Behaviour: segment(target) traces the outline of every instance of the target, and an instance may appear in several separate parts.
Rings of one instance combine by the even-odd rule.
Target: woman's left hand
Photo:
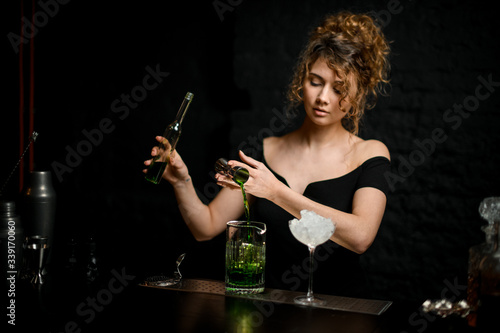
[[[240,150],[239,155],[242,162],[231,160],[227,164],[232,167],[238,166],[245,168],[249,171],[250,176],[248,180],[244,185],[246,192],[256,197],[265,198],[271,201],[275,195],[277,188],[281,185],[283,185],[264,164],[246,155]],[[240,189],[239,185],[229,177],[216,173],[217,184],[229,188]]]

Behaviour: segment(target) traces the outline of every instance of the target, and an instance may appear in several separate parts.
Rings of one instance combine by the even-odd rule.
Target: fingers
[[[164,137],[160,136],[156,136],[155,139],[160,143],[165,143],[166,139]]]
[[[171,165],[176,168],[180,168],[182,165],[182,159],[175,149],[170,153],[169,160],[170,165]]]
[[[157,147],[153,147],[151,151],[151,156],[153,157],[157,156],[159,152],[159,148]],[[152,159],[150,159],[144,161],[144,165],[148,167],[151,165],[152,161]],[[161,143],[164,138],[160,136],[156,136],[155,139],[159,142]],[[142,173],[147,173],[147,168],[142,170],[144,172]]]
[[[239,185],[234,182],[231,178],[217,173],[215,176],[217,182],[217,186],[218,185],[224,188],[239,189],[240,187]]]
[[[243,151],[240,150],[239,153],[240,158],[242,161],[244,163],[251,167],[256,169],[259,167],[260,163],[260,162],[256,160],[251,157],[246,155]],[[235,163],[234,165],[236,165]]]
[[[161,153],[160,147],[156,146],[152,148],[151,152],[151,156],[156,156]],[[166,145],[168,142],[164,137],[160,136],[156,136],[155,139],[161,144]]]
[[[144,165],[148,167],[149,167],[150,163],[151,165],[151,160],[146,160],[145,162],[144,160]],[[147,173],[148,168],[146,168],[142,170],[143,173]]]
[[[153,159],[160,154],[160,153],[163,154],[160,148],[160,147],[156,146],[152,148],[151,153],[152,159],[146,160],[143,162],[146,167],[149,167],[152,163]],[[155,136],[155,140],[161,144],[165,145],[165,144],[169,142],[163,137],[161,136]],[[175,162],[175,151],[171,154],[170,159],[170,164],[174,164]],[[148,168],[141,170],[144,172],[142,173],[147,173]]]

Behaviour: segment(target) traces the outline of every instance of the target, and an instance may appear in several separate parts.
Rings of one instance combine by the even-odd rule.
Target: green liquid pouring
[[[249,207],[245,190],[243,182],[235,181],[240,185],[243,197],[243,201],[244,205],[245,215],[247,222],[251,222],[250,221]]]

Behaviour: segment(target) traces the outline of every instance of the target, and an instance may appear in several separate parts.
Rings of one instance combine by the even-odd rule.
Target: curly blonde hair
[[[327,16],[321,24],[312,31],[309,41],[299,58],[292,80],[287,93],[289,108],[293,110],[302,103],[303,93],[303,84],[312,65],[319,59],[325,59],[330,67],[342,82],[342,94],[339,102],[339,106],[344,99],[351,104],[351,108],[346,114],[342,121],[344,127],[353,134],[358,134],[359,124],[365,109],[370,109],[374,107],[377,99],[377,95],[386,93],[383,87],[388,81],[389,64],[388,57],[390,50],[389,44],[380,28],[368,14],[355,14],[348,12],[341,12],[337,14]]]

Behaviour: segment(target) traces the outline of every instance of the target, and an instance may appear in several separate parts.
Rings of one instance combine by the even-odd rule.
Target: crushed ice
[[[323,217],[312,211],[301,210],[301,220],[295,219],[289,221],[289,226],[292,233],[297,240],[309,246],[313,247],[321,244],[327,241],[331,237],[335,230],[335,225],[331,219]]]

